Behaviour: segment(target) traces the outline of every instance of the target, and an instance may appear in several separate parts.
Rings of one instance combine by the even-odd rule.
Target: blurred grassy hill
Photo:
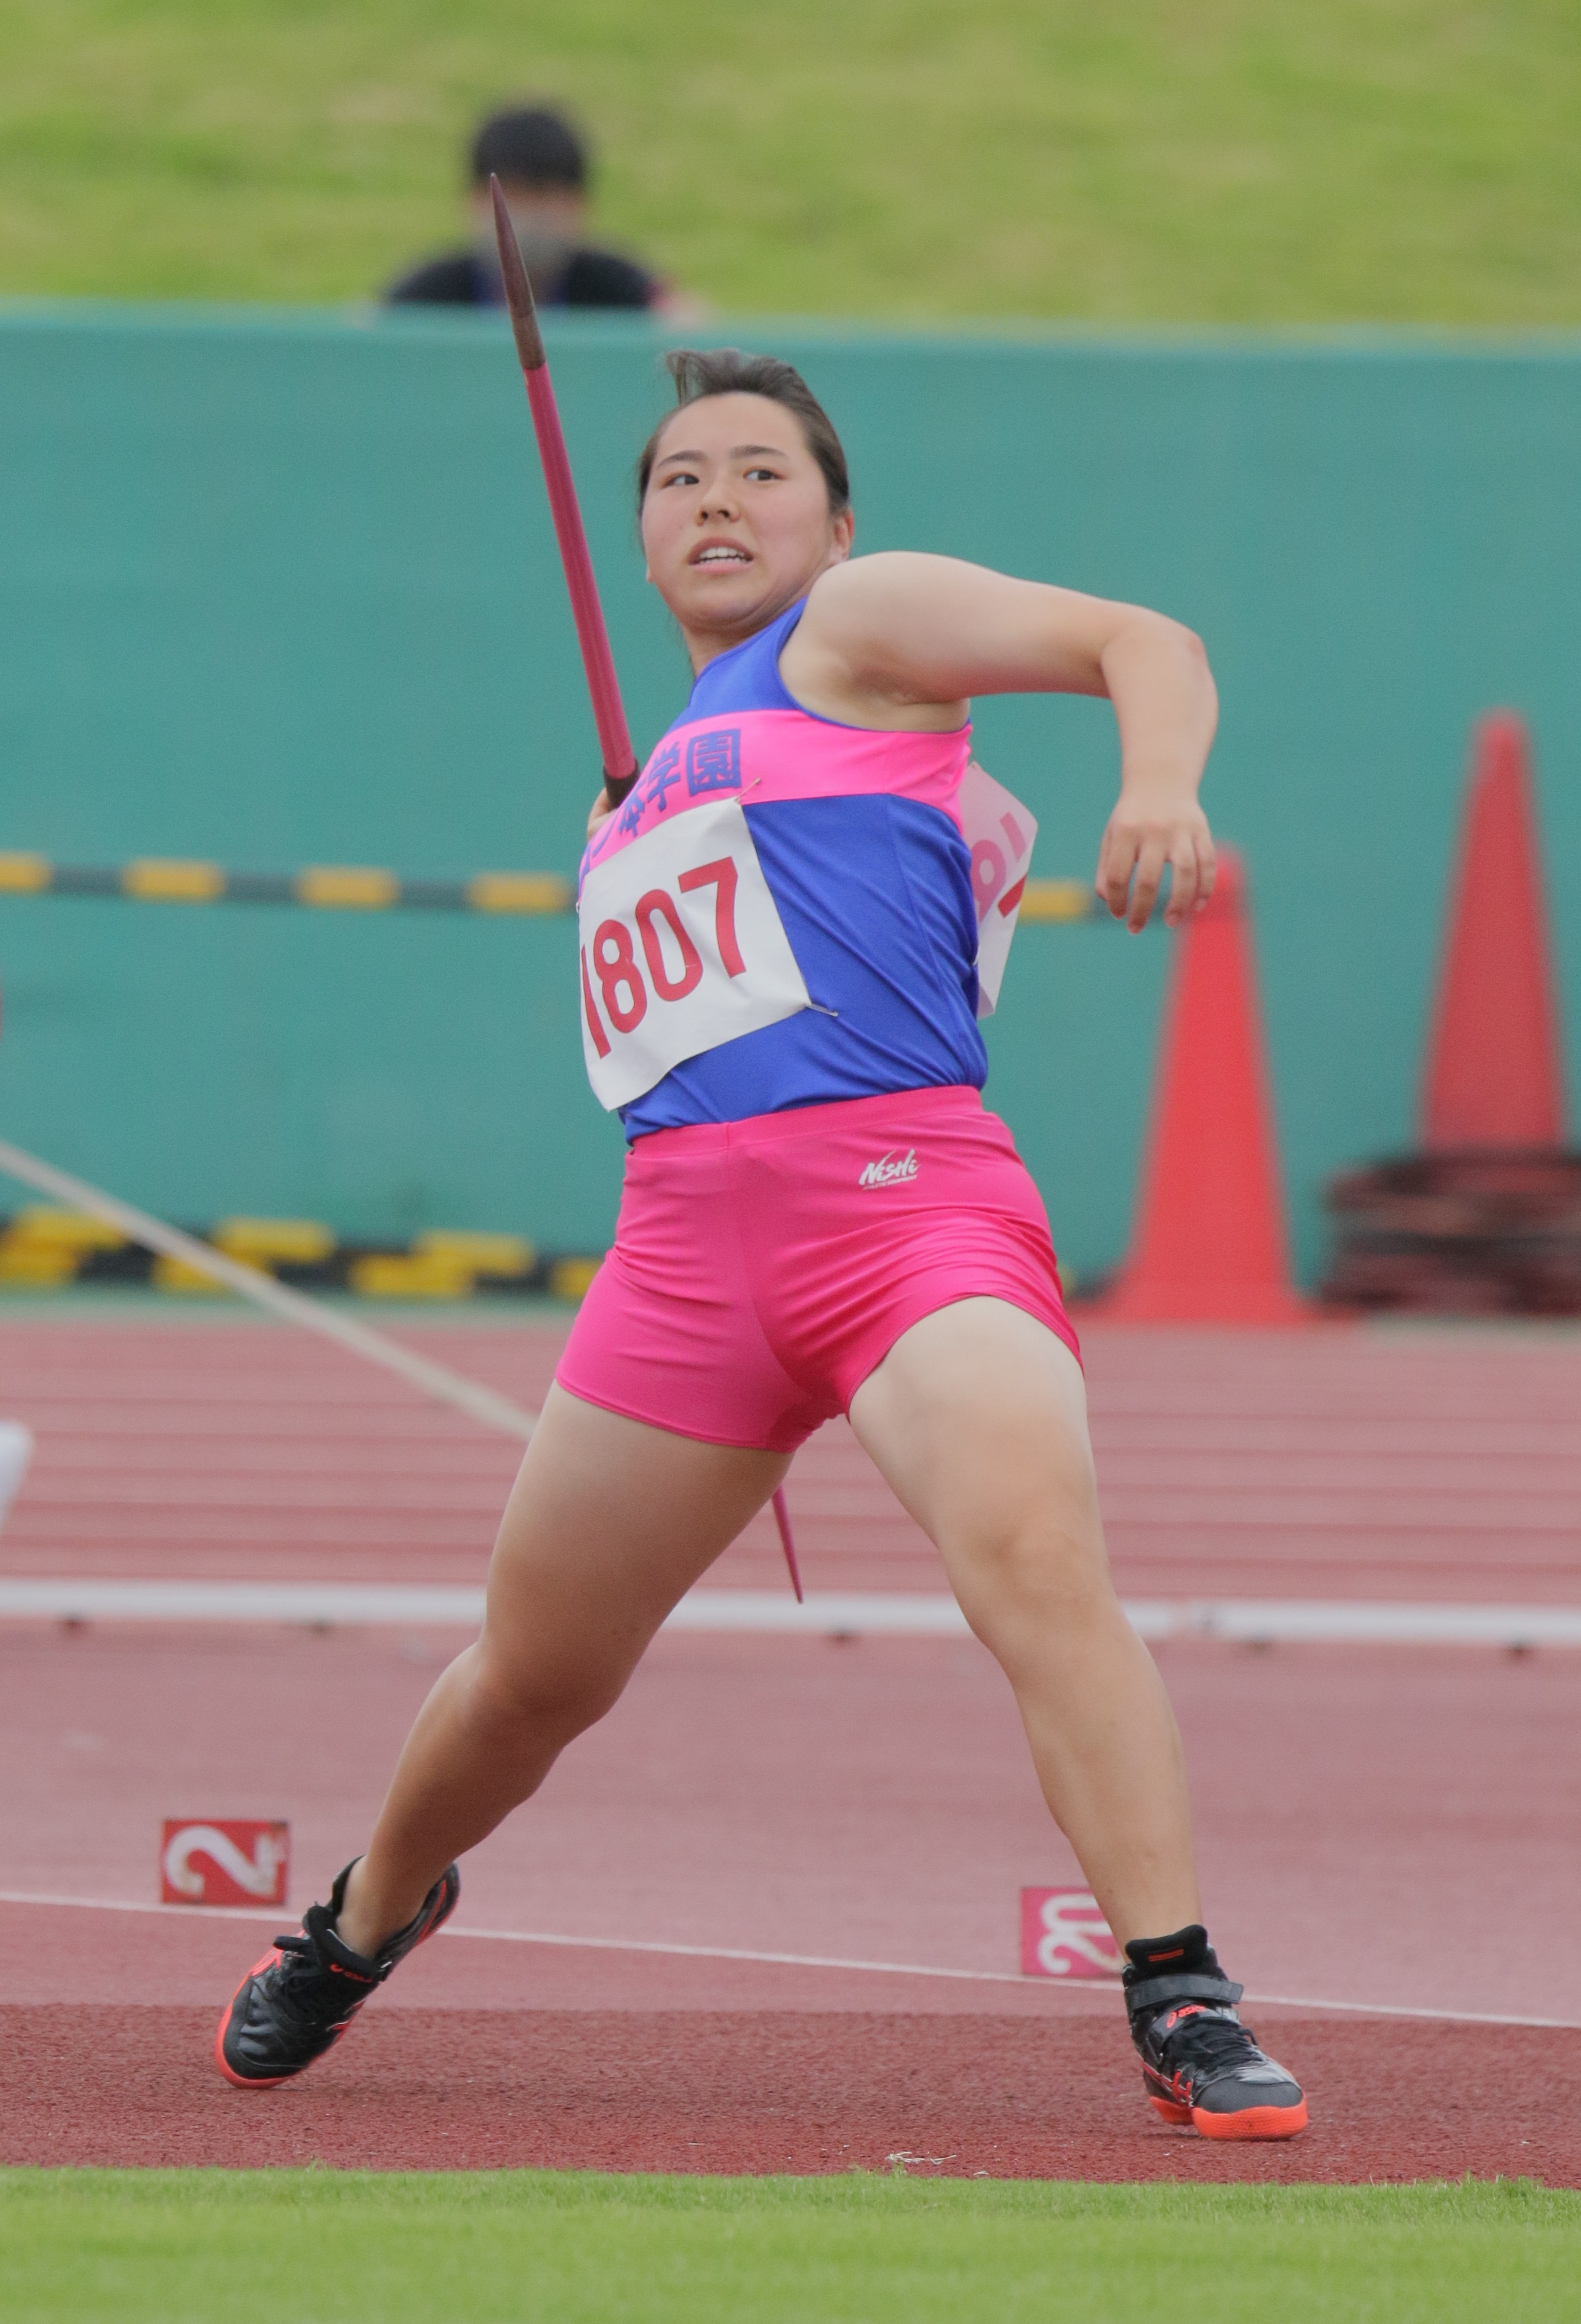
[[[597,230],[724,309],[895,318],[1068,318],[1100,323],[1408,321],[1521,326],[1581,322],[1581,0],[5,0],[0,10],[0,292],[331,302],[367,296],[408,262],[459,238],[458,160],[475,117],[504,98],[539,94],[567,104],[592,133],[600,157]]]

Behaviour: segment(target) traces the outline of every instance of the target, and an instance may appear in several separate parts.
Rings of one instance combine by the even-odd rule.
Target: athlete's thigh
[[[617,1416],[573,1396],[553,1384],[502,1518],[488,1580],[485,1645],[513,1662],[574,1669],[590,1661],[618,1667],[634,1661],[671,1608],[765,1503],[790,1464],[785,1454],[706,1443]]]
[[[856,1392],[849,1411],[854,1430],[902,1503],[937,1544],[964,1604],[973,1574],[1031,1557],[1054,1567],[1073,1558],[1083,1567],[1105,1562],[1081,1367],[1063,1340],[1035,1318],[997,1298],[973,1297],[936,1311],[909,1329]]]

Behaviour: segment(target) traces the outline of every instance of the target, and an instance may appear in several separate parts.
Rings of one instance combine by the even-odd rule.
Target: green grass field
[[[321,301],[366,296],[409,260],[457,238],[459,151],[475,116],[502,97],[548,93],[580,114],[604,155],[598,227],[724,309],[901,318],[1021,317],[1133,322],[1396,320],[1532,326],[1581,321],[1581,14],[1573,0],[789,0],[775,9],[711,0],[8,0],[0,13],[0,292]]]
[[[11,2324],[71,2319],[169,2324],[340,2324],[340,2319],[541,2319],[549,2324],[1122,2324],[1201,2315],[1225,2324],[1558,2324],[1581,2314],[1581,2196],[1515,2182],[1386,2188],[1130,2188],[871,2178],[750,2181],[508,2173],[416,2174],[17,2172],[0,2172],[0,2310]]]

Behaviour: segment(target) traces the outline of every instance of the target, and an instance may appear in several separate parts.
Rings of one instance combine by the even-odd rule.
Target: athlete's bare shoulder
[[[958,575],[980,570],[927,554],[895,551],[841,561],[819,575],[809,594],[805,613],[781,655],[781,674],[793,695],[809,708],[856,725],[945,732],[966,724],[969,706],[958,696],[941,697],[907,645],[952,567]]]
[[[1107,692],[1103,656],[1122,634],[1187,635],[1163,616],[1046,583],[1016,577],[959,559],[911,552],[888,552],[836,564],[818,576],[809,594],[806,613],[781,660],[787,685],[811,706],[859,724],[939,729],[963,724],[972,696],[1025,691]]]

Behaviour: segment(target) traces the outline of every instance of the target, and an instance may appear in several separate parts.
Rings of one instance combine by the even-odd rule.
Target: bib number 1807
[[[681,812],[594,866],[586,877],[578,904],[585,1060],[596,1093],[607,1109],[631,1102],[680,1063],[809,1006],[809,997],[739,803],[730,800]]]
[[[705,964],[674,898],[666,889],[652,888],[638,899],[632,915],[652,991],[661,1001],[672,1003],[687,999],[702,982]],[[617,1033],[634,1032],[647,1012],[649,993],[633,951],[632,927],[623,919],[606,918],[597,926],[591,942],[592,965],[600,987],[603,1009]],[[727,977],[738,977],[746,971],[735,929],[736,865],[729,856],[680,872],[675,885],[683,896],[713,885],[716,890],[715,936],[719,959]],[[612,1054],[588,979],[587,952],[584,950],[582,969],[585,1006],[593,1043],[602,1057]],[[659,924],[663,923],[678,962],[679,973],[671,975]]]

